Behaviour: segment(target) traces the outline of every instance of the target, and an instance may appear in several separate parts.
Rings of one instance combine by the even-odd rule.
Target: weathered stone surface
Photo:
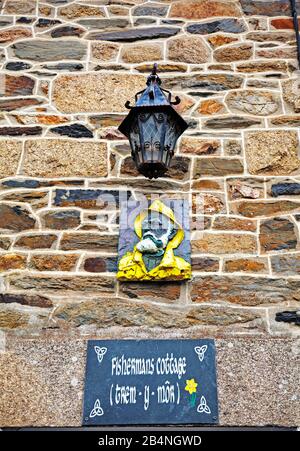
[[[20,27],[16,27],[14,28],[1,31],[0,32],[0,43],[4,44],[14,42],[20,39],[22,39],[27,38],[32,36],[32,33],[30,28]]]
[[[273,27],[276,29],[288,29],[292,30],[294,29],[293,20],[292,18],[282,17],[280,18],[276,18],[271,20],[270,22],[271,28]],[[299,18],[298,21],[299,23]]]
[[[219,213],[226,213],[225,201],[222,195],[206,193],[202,193],[200,196],[198,193],[192,195],[192,206],[194,214],[207,214],[209,215]]]
[[[106,252],[116,253],[118,244],[118,235],[99,234],[92,232],[71,232],[69,233],[64,233],[60,243],[60,248],[63,250],[78,250],[82,249],[93,250],[100,250]]]
[[[241,33],[247,30],[245,24],[242,20],[238,19],[220,19],[222,20],[217,20],[205,22],[189,24],[186,29],[188,33],[197,34],[209,34],[218,32],[237,33]]]
[[[232,112],[244,112],[250,114],[261,116],[270,115],[276,113],[280,107],[278,97],[274,95],[274,93],[270,91],[252,90],[246,90],[242,91],[232,91],[228,94],[226,98],[226,102],[228,106]]]
[[[33,39],[35,40],[21,41],[12,45],[14,56],[21,59],[26,59],[36,61],[57,61],[67,59],[76,60],[80,60],[84,58],[86,54],[86,45],[82,42],[70,40],[55,41],[38,39]]]
[[[90,292],[102,296],[103,297],[111,295],[114,291],[114,279],[106,276],[78,276],[80,275],[72,276],[66,275],[57,277],[45,275],[13,274],[9,277],[10,288],[26,290],[28,294],[36,291],[40,292],[42,291],[46,293],[69,293],[75,294],[84,292],[87,296]]]
[[[29,235],[24,235],[16,239],[14,246],[15,248],[30,249],[47,249],[53,247],[56,242],[58,237],[56,235],[50,234],[40,234],[37,233]]]
[[[251,43],[243,43],[236,45],[226,46],[219,48],[214,51],[214,59],[219,62],[231,62],[243,60],[248,60],[252,58],[253,52],[253,47]]]
[[[268,262],[266,258],[260,258],[257,257],[253,258],[248,258],[226,259],[224,262],[224,271],[229,272],[235,272],[258,273],[268,273]]]
[[[260,230],[260,243],[262,252],[295,249],[297,245],[297,238],[294,224],[289,220],[285,218],[274,218],[265,221],[261,223]]]
[[[228,233],[214,233],[204,232],[202,238],[193,240],[192,243],[192,251],[196,253],[197,252],[213,254],[219,255],[226,254],[231,254],[248,253],[252,254],[256,252],[256,237],[252,235],[248,234]]]
[[[81,222],[80,219],[80,212],[77,210],[61,210],[55,211],[49,211],[43,215],[42,219],[44,224],[45,228],[50,229],[62,230],[75,228],[79,226]]]
[[[223,191],[224,189],[224,184],[222,180],[223,179],[218,179],[214,178],[212,179],[204,179],[194,180],[192,183],[192,189],[196,190],[213,191]]]
[[[53,305],[52,301],[48,298],[43,296],[36,295],[16,294],[4,293],[6,294],[0,294],[0,304],[8,304],[15,303],[27,306],[36,307],[49,308],[53,306]]]
[[[236,89],[240,88],[243,82],[243,78],[234,75],[213,73],[204,75],[198,74],[186,76],[179,76],[171,78],[163,79],[164,87],[171,90],[176,89],[206,89],[212,91],[223,91],[231,89]]]
[[[32,67],[31,64],[23,62],[15,61],[11,61],[13,62],[8,62],[5,67],[7,70],[12,71],[21,71],[30,69]]]
[[[209,272],[217,272],[219,269],[219,261],[217,258],[203,257],[192,256],[192,270],[194,271]]]
[[[93,132],[84,125],[82,124],[71,124],[73,125],[60,126],[51,128],[51,132],[56,133],[63,136],[68,136],[72,138],[93,138]]]
[[[232,212],[237,213],[250,218],[253,217],[265,216],[265,217],[277,215],[281,215],[285,213],[296,211],[299,209],[300,203],[287,200],[285,201],[274,201],[273,202],[263,201],[258,202],[248,201],[239,202],[232,206]]]
[[[274,32],[276,31],[268,32],[258,31],[255,31],[251,32],[246,35],[246,39],[249,40],[260,42],[269,42],[267,41],[273,42],[277,42],[275,41],[282,42],[288,42],[293,40],[293,33],[291,32]]]
[[[203,175],[208,176],[224,176],[234,174],[238,174],[243,173],[243,165],[241,159],[233,158],[229,159],[217,157],[216,158],[212,157],[212,158],[201,158],[196,159],[194,169],[194,179],[203,176]]]
[[[50,139],[46,140],[43,139],[39,140],[30,140],[26,142],[24,163],[22,173],[27,175],[45,177],[84,176],[107,176],[107,153],[106,144],[102,143],[83,141],[70,141],[58,139]]]
[[[245,219],[247,220],[234,217],[221,216],[217,216],[214,221],[213,224],[212,228],[218,230],[226,230],[231,231],[235,230],[240,231],[244,231],[255,232],[256,230],[256,222],[251,220]]]
[[[49,193],[46,191],[31,190],[29,191],[14,191],[2,194],[1,200],[4,201],[20,202],[29,204],[33,209],[37,209],[47,207],[49,198]]]
[[[54,205],[62,207],[66,207],[71,206],[78,207],[86,209],[101,210],[106,208],[110,209],[119,208],[120,202],[128,200],[128,192],[126,191],[111,190],[95,189],[57,189],[55,193],[54,201]]]
[[[300,255],[298,254],[292,254],[288,255],[275,255],[271,257],[271,263],[273,272],[281,275],[282,274],[288,276],[296,276],[300,275]]]
[[[143,75],[113,74],[102,74],[72,75],[62,75],[57,78],[54,85],[53,97],[57,108],[63,112],[67,113],[90,112],[107,112],[108,108],[112,112],[124,112],[124,107],[125,103],[128,99],[132,99],[133,94],[145,88],[145,79]],[[108,106],[107,102],[107,98],[111,99]],[[98,88],[101,84],[101,89]]]
[[[168,10],[168,6],[162,6],[161,4],[149,3],[151,4],[147,3],[149,4],[143,5],[138,6],[132,10],[134,11],[132,12],[133,16],[149,16],[164,17],[166,14]]]
[[[197,113],[201,115],[211,115],[224,113],[225,108],[223,103],[217,100],[213,99],[208,99],[210,100],[206,100],[202,101],[197,109]]]
[[[37,254],[31,256],[29,266],[31,269],[39,271],[71,271],[75,270],[75,267],[78,259],[78,255],[66,254],[67,255],[53,254]]]
[[[242,146],[240,141],[232,140],[226,140],[224,143],[224,149],[225,155],[232,156],[236,155],[240,155],[242,152]]]
[[[300,113],[300,84],[298,79],[289,79],[283,81],[282,84],[283,97],[287,104],[291,106],[296,113]]]
[[[78,23],[88,29],[104,30],[111,31],[115,31],[120,29],[125,28],[130,26],[130,22],[126,19],[122,18],[115,18],[111,19],[83,19],[78,21]]]
[[[20,232],[20,231],[33,229],[35,227],[36,221],[28,209],[25,208],[18,205],[12,206],[14,205],[1,203],[0,206],[0,229],[3,231]]]
[[[26,266],[26,257],[27,256],[18,254],[12,253],[8,254],[0,254],[0,272],[5,271],[19,269],[24,269]]]
[[[166,72],[186,72],[187,70],[187,66],[183,64],[175,63],[169,63],[167,64],[161,64],[159,65],[159,69],[161,73]],[[143,65],[135,66],[135,70],[136,70],[143,73],[148,73],[152,71],[153,65],[154,64],[141,64]]]
[[[99,257],[90,257],[86,258],[84,262],[83,269],[88,272],[96,273],[101,272],[117,272],[117,257],[112,257],[104,256],[106,257],[101,257],[97,256]]]
[[[299,127],[300,125],[300,116],[296,115],[286,115],[284,116],[280,116],[272,118],[269,121],[270,124],[274,126],[285,127],[283,126],[295,127]]]
[[[46,29],[54,27],[56,25],[61,24],[61,21],[59,20],[43,18],[39,18],[35,24],[35,27],[39,29]]]
[[[150,300],[155,300],[161,302],[172,302],[176,301],[180,298],[181,288],[181,284],[177,282],[167,282],[162,284],[159,282],[151,282],[151,284],[140,283],[138,282],[129,283],[120,283],[119,292],[119,297],[126,297],[132,299],[136,299],[140,301],[149,299]]]
[[[55,71],[60,70],[71,72],[76,72],[81,70],[84,68],[83,64],[79,63],[59,63],[57,64],[45,64],[43,65],[43,69],[51,70]]]
[[[229,198],[232,200],[243,198],[255,199],[259,198],[264,197],[264,184],[261,179],[241,178],[231,178],[226,181],[228,192]]]
[[[171,8],[169,15],[171,17],[178,17],[188,19],[204,19],[214,17],[228,16],[230,17],[234,16],[239,17],[241,14],[238,3],[234,0],[224,1],[216,0],[212,1],[204,0],[180,0],[180,1],[172,3]]]
[[[183,309],[177,309],[165,306],[155,306],[148,303],[135,302],[129,301],[112,299],[105,302],[89,301],[82,303],[71,303],[62,304],[55,312],[55,320],[59,320],[63,321],[63,326],[79,327],[85,325],[95,325],[100,329],[120,325],[127,327],[134,326],[138,327],[142,326],[159,327],[163,329],[168,329],[173,328],[184,329],[198,325],[207,325],[228,326],[238,323],[248,323],[255,322],[259,317],[258,313],[242,310],[218,307],[203,306],[195,308]]]
[[[8,250],[10,248],[12,241],[12,239],[8,237],[0,236],[0,248],[1,250],[5,249],[3,250]]]
[[[280,72],[285,73],[289,72],[288,62],[286,61],[271,61],[268,60],[264,61],[256,61],[244,63],[239,63],[237,66],[237,72],[248,73],[272,72]]]
[[[295,59],[297,56],[296,47],[281,47],[283,48],[262,49],[256,51],[256,57],[277,59],[275,58],[284,59]]]
[[[263,122],[259,119],[255,119],[250,117],[244,116],[228,116],[224,117],[209,119],[203,123],[206,128],[220,129],[243,128],[241,129],[248,128],[254,126],[261,126]]]
[[[62,27],[58,27],[53,30],[52,30],[50,34],[52,38],[57,38],[69,36],[74,37],[80,37],[85,33],[85,29],[81,27],[77,26],[60,26]]]
[[[10,136],[14,137],[23,136],[30,136],[41,135],[42,133],[42,127],[0,127],[0,136]]]
[[[246,138],[246,154],[248,169],[251,174],[262,174],[283,175],[291,173],[300,166],[300,161],[298,157],[298,139],[296,131],[279,130],[273,131],[249,132]]]
[[[118,44],[103,42],[92,42],[91,49],[91,54],[94,59],[101,61],[111,61],[115,59],[116,59],[119,49],[119,45]]]
[[[146,44],[128,45],[124,45],[121,53],[121,57],[124,62],[129,63],[138,63],[146,61],[154,61],[162,59],[162,49],[161,45],[157,44],[150,44]]]
[[[9,304],[11,305],[0,305],[0,328],[4,331],[24,329],[24,328],[29,329],[33,328],[32,325],[33,323],[35,330],[41,329],[46,323],[47,313],[39,309],[29,309],[29,307],[17,306]]]
[[[243,11],[246,15],[260,15],[273,16],[290,15],[291,13],[290,2],[287,0],[277,0],[273,1],[267,0],[240,0]]]
[[[24,96],[33,94],[33,91],[35,84],[33,79],[29,77],[25,76],[15,76],[4,74],[2,74],[0,78],[1,85],[5,88],[0,90],[0,96]]]
[[[216,140],[212,140],[194,137],[188,137],[186,136],[181,139],[180,146],[180,152],[185,153],[199,155],[206,155],[215,154],[220,152],[220,141]]]
[[[14,175],[16,172],[18,167],[18,163],[21,155],[22,149],[22,142],[17,141],[13,140],[0,140],[0,178],[2,178]]]
[[[36,9],[36,0],[7,0],[5,4],[4,11],[2,11],[6,14],[15,14],[19,15],[24,14],[34,14]]]
[[[299,296],[300,282],[289,282],[283,279],[278,279],[243,276],[210,276],[196,277],[191,292],[191,297],[193,302],[215,302],[216,300],[226,302],[248,306],[275,304],[286,302],[295,299]]]
[[[80,4],[74,4],[68,5],[63,7],[58,10],[59,11],[59,15],[65,18],[70,19],[74,19],[82,17],[91,16],[97,16],[104,17],[105,15],[103,9],[97,6],[92,6]]]
[[[189,63],[197,63],[199,64],[207,62],[209,58],[209,50],[204,41],[201,37],[195,36],[184,36],[175,38],[168,41],[167,45],[168,53],[168,57],[170,60]]]
[[[12,111],[17,110],[31,106],[35,106],[39,105],[44,102],[43,101],[42,99],[36,98],[22,98],[18,99],[10,99],[0,100],[0,111],[8,111],[8,112]]]
[[[216,48],[224,45],[229,44],[238,40],[236,37],[229,36],[220,34],[210,36],[207,40],[211,44],[213,48]]]
[[[248,79],[247,82],[247,87],[256,88],[269,88],[274,89],[278,88],[278,81],[276,80],[272,80],[268,78],[266,79],[260,79],[255,78],[251,79]]]
[[[152,39],[163,38],[167,38],[176,35],[180,30],[180,28],[170,27],[151,27],[147,28],[138,28],[115,32],[92,32],[87,35],[86,39],[97,40],[109,41],[128,42],[132,42],[140,40]]]
[[[271,190],[271,196],[273,197],[284,196],[295,195],[299,195],[300,193],[300,183],[292,183],[285,182],[281,183],[276,183],[272,185]]]

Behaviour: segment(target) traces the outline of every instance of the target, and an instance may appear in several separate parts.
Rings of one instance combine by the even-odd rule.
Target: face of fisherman
[[[173,222],[169,218],[162,214],[157,212],[152,212],[150,210],[148,216],[144,220],[142,224],[142,236],[141,241],[137,244],[137,248],[140,252],[154,254],[158,253],[162,253],[166,247],[169,241],[173,238],[176,233]]]

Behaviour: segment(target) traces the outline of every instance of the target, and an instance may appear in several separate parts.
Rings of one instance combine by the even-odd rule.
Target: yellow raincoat
[[[180,225],[176,220],[173,211],[159,200],[158,199],[153,202],[149,208],[149,210],[159,212],[170,218],[173,222],[178,227],[176,235],[170,240],[166,247],[164,255],[159,265],[152,269],[148,272],[143,261],[143,255],[135,246],[133,252],[128,252],[120,259],[119,263],[117,276],[118,280],[126,281],[143,280],[161,280],[165,279],[172,280],[176,280],[191,279],[191,265],[182,258],[174,255],[173,249],[178,248],[184,237],[184,231]],[[147,214],[147,210],[140,213],[136,218],[134,224],[136,234],[141,240],[142,236],[142,223]]]

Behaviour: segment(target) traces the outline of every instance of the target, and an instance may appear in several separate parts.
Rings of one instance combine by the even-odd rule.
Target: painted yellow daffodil
[[[195,380],[194,377],[193,379],[187,380],[186,379],[186,383],[185,390],[187,391],[191,394],[196,393],[198,384]]]

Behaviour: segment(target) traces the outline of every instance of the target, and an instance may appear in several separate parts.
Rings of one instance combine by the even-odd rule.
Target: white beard
[[[162,246],[160,246],[156,245],[154,241],[149,237],[147,237],[141,240],[136,246],[137,249],[142,253],[146,252],[149,253],[153,253],[153,254],[163,249],[167,246],[169,233],[167,231],[165,234],[160,237],[160,239],[162,242]]]

